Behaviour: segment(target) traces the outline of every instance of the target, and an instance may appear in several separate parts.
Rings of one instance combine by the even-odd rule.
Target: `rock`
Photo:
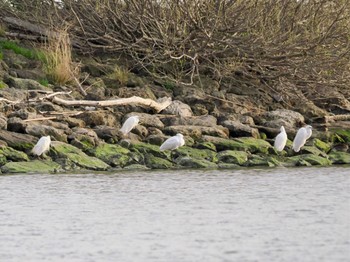
[[[52,141],[51,144],[51,148],[50,152],[54,159],[56,158],[60,158],[67,159],[78,166],[82,168],[94,170],[107,170],[110,166],[97,158],[93,157],[91,157],[87,155],[79,149],[71,145],[61,142],[56,141]]]
[[[164,125],[157,115],[153,115],[145,113],[134,112],[126,114],[123,118],[123,122],[124,124],[125,120],[132,116],[139,116],[140,119],[139,124],[141,124],[146,127],[152,127],[160,129],[164,129]]]
[[[46,78],[46,74],[41,70],[37,69],[17,69],[13,70],[15,71],[18,78],[25,79],[31,79],[36,81],[40,79],[44,79]]]
[[[318,156],[327,157],[327,154],[316,147],[314,146],[303,146],[300,151],[302,155],[303,154],[312,154]]]
[[[249,146],[242,143],[238,141],[234,140],[226,139],[217,137],[209,136],[203,136],[201,140],[203,141],[201,142],[209,142],[215,145],[217,151],[231,150],[240,151],[247,151],[249,150]]]
[[[105,143],[102,143],[94,149],[93,154],[94,156],[108,164],[112,166],[113,167],[123,167],[129,163],[130,159],[130,150],[129,150],[118,145],[109,144]]]
[[[35,105],[35,107],[37,111],[46,112],[51,112],[49,111],[58,112],[62,112],[63,110],[64,109],[60,106],[51,102],[47,101],[43,101]]]
[[[217,164],[214,163],[206,160],[204,159],[199,159],[188,157],[180,157],[176,161],[178,165],[188,168],[217,168]]]
[[[248,166],[266,166],[271,167],[280,166],[283,164],[278,161],[278,160],[271,156],[252,155],[251,155],[245,165]]]
[[[211,162],[217,162],[217,156],[216,152],[208,149],[200,149],[192,148],[187,146],[183,146],[181,147],[180,147],[174,151],[173,156],[178,157],[182,157],[186,156],[192,158],[199,159],[203,159],[207,160]]]
[[[316,138],[313,141],[315,147],[324,152],[324,153],[328,153],[330,151],[331,147],[332,146],[328,143],[322,141]]]
[[[28,118],[30,114],[26,108],[22,108],[22,109],[17,110],[13,112],[8,115],[8,118],[16,117],[21,119],[23,120],[28,119]]]
[[[190,106],[178,100],[174,100],[169,106],[162,111],[163,114],[177,115],[183,117],[191,117],[193,114],[191,109]]]
[[[142,125],[138,125],[131,131],[134,133],[138,135],[139,137],[144,138],[148,136],[148,132],[147,128]]]
[[[342,152],[334,152],[336,151],[329,153],[329,158],[332,163],[335,164],[350,164],[350,153]]]
[[[264,114],[260,115],[258,119],[255,119],[257,123],[265,126],[275,128],[279,128],[283,125],[286,129],[295,129],[299,127],[305,120],[303,116],[299,113],[291,110],[283,109],[278,109],[278,110],[266,112]]]
[[[163,135],[150,135],[145,139],[145,143],[146,141],[147,143],[159,146],[168,138]]]
[[[344,142],[350,142],[350,130],[338,130],[334,133],[337,135],[342,138]]]
[[[178,134],[176,133],[180,133],[185,136],[189,136],[195,138],[199,138],[203,135],[207,135],[225,138],[228,138],[229,133],[227,128],[220,126],[215,126],[211,127],[205,126],[167,126],[169,127],[165,127],[163,131],[164,133],[172,136]]]
[[[310,154],[305,154],[304,156],[303,154],[303,159],[312,165],[316,165],[327,166],[332,164],[332,162],[328,159],[324,157],[316,155]]]
[[[90,129],[80,128],[74,128],[72,134],[69,135],[68,138],[70,140],[70,144],[84,151],[85,152],[89,152],[93,150],[99,143],[99,140],[97,135],[94,131]]]
[[[30,150],[34,147],[38,140],[36,137],[30,135],[18,133],[2,130],[0,130],[0,139],[6,141],[9,146],[17,150],[23,151]]]
[[[249,136],[247,137],[260,138],[259,131],[257,128],[253,128],[248,125],[243,124],[237,120],[231,121],[233,120],[227,120],[220,123],[225,127],[229,129],[231,138],[232,137],[242,137]]]
[[[7,120],[8,120],[1,112],[0,114],[0,129],[2,129],[6,130],[7,128]]]
[[[51,173],[60,171],[61,169],[60,165],[57,163],[52,161],[32,160],[34,161],[24,162],[9,162],[0,168],[3,173]]]
[[[76,117],[79,119],[83,120],[88,126],[93,127],[101,125],[112,126],[119,128],[120,127],[119,122],[116,116],[107,110],[101,110],[97,111],[86,111]]]
[[[250,137],[242,137],[240,138],[235,138],[234,140],[242,143],[248,147],[250,152],[252,153],[256,153],[257,152],[267,154],[269,149],[270,148],[272,147],[267,141]]]
[[[218,168],[221,169],[233,169],[242,168],[238,165],[236,164],[224,163],[220,163],[219,161],[218,166]]]
[[[36,81],[31,79],[25,79],[13,77],[10,76],[6,78],[3,81],[11,87],[22,90],[37,90],[52,91],[52,89],[48,87],[42,85]]]
[[[102,140],[108,141],[109,139],[113,139],[117,137],[119,132],[119,129],[112,127],[104,125],[101,125],[97,126],[93,129],[99,138],[104,139]]]
[[[217,154],[217,159],[218,157],[219,162],[234,164],[238,165],[242,165],[248,161],[248,155],[246,152],[242,151],[224,150],[226,151],[222,151]]]
[[[164,124],[166,126],[204,126],[208,127],[217,126],[217,119],[213,116],[209,115],[197,116],[188,117],[170,116],[165,115],[160,118],[160,119]]]
[[[333,144],[331,148],[330,152],[349,152],[349,144],[345,143],[335,143],[337,144]]]
[[[48,136],[48,135],[53,139],[58,141],[67,142],[67,136],[64,132],[63,130],[57,129],[53,127],[44,125],[29,124],[26,128],[26,133],[28,133],[30,135],[35,136],[39,138],[43,136]]]
[[[10,88],[4,87],[6,88],[1,88],[1,97],[2,97],[9,100],[14,101],[21,101],[25,100],[27,96],[26,92],[24,92],[21,90],[19,90],[14,88]],[[13,108],[12,106],[8,108],[10,108],[10,109],[14,109]],[[3,112],[7,112],[5,111],[3,110]]]
[[[145,162],[146,166],[152,169],[168,169],[173,167],[174,165],[173,163],[169,161],[169,160],[154,156],[154,155],[149,154],[145,156]]]
[[[213,143],[209,142],[196,142],[193,146],[194,148],[201,149],[208,149],[216,152],[216,147]]]
[[[4,146],[0,146],[0,156],[2,156],[6,158],[7,160],[14,161],[29,161],[28,155],[23,152],[19,151],[18,151],[10,147]]]
[[[83,120],[72,117],[66,116],[65,115],[62,119],[63,122],[67,124],[69,128],[79,127],[81,128],[85,127],[85,122]]]
[[[145,155],[150,154],[160,158],[168,158],[169,152],[163,151],[165,152],[160,151],[159,146],[149,144],[140,142],[131,145],[131,150],[134,151],[140,152],[140,153]]]

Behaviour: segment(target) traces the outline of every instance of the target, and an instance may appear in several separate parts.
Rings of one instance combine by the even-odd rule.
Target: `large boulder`
[[[180,157],[176,160],[177,164],[183,167],[190,168],[215,168],[219,167],[214,163],[204,159],[193,158],[186,156],[182,157]]]
[[[35,137],[30,135],[13,132],[8,131],[4,130],[0,130],[0,140],[3,140],[7,142],[8,146],[9,146],[17,150],[23,151],[27,151],[32,149],[39,139]]]
[[[130,159],[130,150],[124,148],[119,145],[103,143],[100,144],[100,145],[96,147],[93,151],[93,155],[99,159],[112,166],[113,167],[123,167],[129,163]]]
[[[177,115],[183,117],[191,117],[193,114],[190,106],[178,100],[174,100],[169,106],[162,111],[163,114]]]
[[[239,165],[242,165],[248,161],[248,155],[246,152],[242,151],[224,150],[226,151],[222,151],[217,154],[218,161],[223,163],[227,163]]]
[[[86,111],[76,117],[79,119],[83,120],[86,124],[87,125],[93,127],[101,125],[104,125],[118,127],[120,126],[118,119],[116,115],[107,110],[100,110],[98,111]]]
[[[13,87],[17,89],[24,90],[37,90],[52,91],[52,89],[48,87],[42,85],[38,82],[32,79],[25,79],[8,76],[8,77],[5,78],[4,81],[8,86]]]
[[[38,124],[31,124],[26,126],[26,133],[33,136],[39,137],[39,138],[43,136],[48,136],[48,135],[53,139],[58,141],[67,142],[67,136],[64,131],[65,130],[58,129],[51,126],[42,125]]]
[[[0,156],[6,158],[6,160],[15,161],[29,161],[28,155],[21,151],[18,151],[10,147],[0,145]]]
[[[236,120],[226,120],[221,123],[223,127],[227,127],[230,132],[230,136],[233,137],[243,137],[247,136],[250,137],[259,138],[259,130],[256,128],[250,127],[249,125],[243,124],[240,121]]]
[[[4,114],[0,113],[0,129],[5,129],[6,131],[7,127],[7,119]]]
[[[278,109],[278,110],[266,112],[258,117],[256,120],[257,123],[268,127],[275,128],[279,128],[283,126],[287,129],[295,129],[299,127],[303,124],[305,120],[303,115],[297,112],[291,110],[285,109]]]
[[[141,124],[146,127],[154,127],[159,129],[163,129],[164,127],[164,125],[157,115],[148,114],[146,113],[145,113],[134,112],[126,114],[123,118],[123,122],[127,121],[125,120],[132,116],[139,116],[140,121],[138,122]]]

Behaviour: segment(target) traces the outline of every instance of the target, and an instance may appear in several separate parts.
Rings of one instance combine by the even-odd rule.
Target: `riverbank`
[[[350,130],[346,111],[340,122],[335,116],[311,103],[307,103],[302,111],[298,106],[294,111],[282,101],[275,101],[270,96],[270,103],[258,102],[261,94],[256,90],[250,94],[248,89],[235,90],[222,89],[215,81],[207,80],[205,89],[161,82],[152,78],[131,72],[125,72],[125,81],[121,81],[121,76],[116,74],[116,68],[121,61],[111,59],[79,57],[81,72],[79,80],[84,80],[78,85],[58,85],[47,81],[42,62],[35,58],[29,58],[12,48],[2,48],[2,58],[0,62],[1,109],[0,116],[0,169],[2,173],[28,173],[71,172],[77,170],[148,169],[197,168],[230,168],[258,166],[300,166],[350,164]],[[291,143],[297,130],[306,123],[313,125],[314,129],[313,135],[299,153],[292,152]],[[170,152],[161,152],[158,147],[169,137],[181,132],[185,138],[185,146]],[[31,150],[40,137],[48,135],[53,139],[50,151],[44,156],[39,158],[31,154]],[[139,115],[140,123],[128,137],[123,137],[119,130],[123,122],[131,115]],[[285,127],[289,138],[285,151],[277,152],[273,147],[273,139],[278,133],[281,125]]]

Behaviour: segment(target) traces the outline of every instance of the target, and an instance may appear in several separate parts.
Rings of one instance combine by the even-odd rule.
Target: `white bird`
[[[274,146],[275,147],[277,151],[282,151],[284,148],[286,144],[288,137],[287,139],[287,134],[285,130],[284,126],[281,126],[280,130],[281,132],[277,135],[275,139]]]
[[[49,151],[51,142],[50,136],[43,136],[43,138],[42,136],[34,147],[33,146],[32,153],[35,155],[39,156],[43,154],[48,151]]]
[[[312,127],[309,125],[305,126],[307,127],[303,127],[299,129],[293,141],[293,145],[292,147],[295,152],[299,152],[301,148],[305,144],[307,139],[311,137],[312,133]]]
[[[183,146],[185,143],[184,139],[182,134],[176,134],[178,135],[168,138],[160,147],[160,151],[169,150],[173,150],[178,148],[179,147]]]
[[[125,137],[133,128],[137,127],[136,126],[139,122],[139,116],[132,116],[128,118],[124,123],[120,130],[123,134]]]

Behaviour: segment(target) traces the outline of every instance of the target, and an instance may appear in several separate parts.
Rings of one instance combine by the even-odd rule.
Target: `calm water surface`
[[[111,174],[37,175],[22,175],[0,176],[0,261],[83,261],[288,261],[350,261],[350,167],[327,168],[256,169],[200,171],[181,170],[177,171],[127,172]]]

